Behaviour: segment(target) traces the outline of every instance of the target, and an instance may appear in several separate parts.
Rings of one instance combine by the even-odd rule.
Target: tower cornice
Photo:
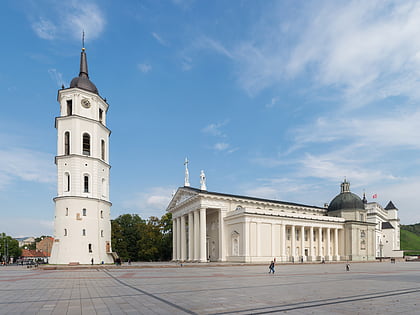
[[[67,159],[77,157],[85,159],[94,160],[100,162],[100,163],[105,165],[107,168],[111,169],[111,165],[102,160],[102,159],[90,156],[77,154],[70,154],[68,155],[59,155],[55,156],[55,163],[57,166],[57,160],[62,159]]]
[[[78,115],[71,115],[67,116],[61,116],[55,117],[55,127],[57,130],[57,122],[60,120],[70,120],[76,118],[90,122],[92,122],[105,129],[108,133],[108,135],[111,135],[111,130],[102,123],[94,119],[93,119]]]
[[[112,203],[106,200],[102,199],[89,197],[75,196],[58,196],[54,198],[53,199],[54,202],[58,200],[67,199],[85,200],[87,199],[105,203],[110,206],[112,206]]]

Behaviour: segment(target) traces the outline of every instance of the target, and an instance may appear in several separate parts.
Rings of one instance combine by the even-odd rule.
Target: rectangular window
[[[73,114],[72,111],[72,100],[67,100],[67,115],[71,115]]]
[[[306,230],[304,230],[304,237],[305,241],[308,241],[308,231]]]
[[[102,124],[103,122],[103,110],[101,109],[99,109],[99,120]]]
[[[300,231],[298,230],[296,230],[296,240],[299,241]]]
[[[287,229],[287,240],[290,240],[291,238],[291,233],[290,229]]]

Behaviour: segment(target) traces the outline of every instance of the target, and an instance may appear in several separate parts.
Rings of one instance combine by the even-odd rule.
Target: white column
[[[194,230],[193,213],[189,211],[188,216],[188,259],[190,261],[194,260]]]
[[[200,261],[203,262],[207,262],[206,243],[206,210],[205,208],[201,208],[200,211]]]
[[[338,250],[338,229],[336,229],[338,228],[334,229],[334,252],[335,260],[338,261],[340,260]]]
[[[330,228],[327,228],[326,231],[326,250],[327,260],[331,260],[331,253],[330,246],[331,248],[330,235]]]
[[[177,260],[177,227],[176,220],[174,217],[172,221],[173,233],[173,256],[172,260]]]
[[[181,223],[179,216],[177,219],[176,217],[177,233],[177,260],[180,260],[181,258]]]
[[[181,260],[184,261],[186,260],[186,228],[185,219],[185,215],[182,215],[180,219],[181,223]]]
[[[277,253],[276,252],[276,245],[278,241],[275,236],[276,225],[275,224],[271,224],[271,254],[272,258],[276,257]]]
[[[301,226],[301,255],[303,259],[307,258],[305,256],[305,239],[304,230],[305,230],[304,226]]]
[[[314,232],[312,225],[309,230],[309,248],[310,246],[309,251],[309,260],[312,261],[314,260],[314,257],[315,253],[313,251],[313,234],[314,236],[313,232]]]
[[[280,249],[281,261],[285,261],[286,259],[286,234],[285,225],[283,224],[281,224],[280,229],[281,238],[280,243]]]
[[[218,260],[221,261],[225,261],[226,259],[226,246],[224,228],[224,224],[223,224],[225,212],[220,209],[219,214],[219,255]]]
[[[295,227],[293,224],[291,227],[291,255],[294,262],[296,258],[296,238]]]
[[[200,250],[200,229],[199,210],[195,210],[197,211],[194,211],[194,219],[193,217],[194,223],[194,260],[197,261],[199,260]]]
[[[319,256],[321,260],[323,255],[322,248],[322,229],[323,228],[319,227],[318,232],[318,256]]]

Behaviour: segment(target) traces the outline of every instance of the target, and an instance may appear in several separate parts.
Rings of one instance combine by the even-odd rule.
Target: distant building
[[[53,244],[54,240],[54,238],[50,237],[45,237],[40,240],[40,241],[36,243],[36,250],[39,251],[43,252],[49,257],[50,257]]]
[[[23,247],[29,245],[31,245],[35,243],[35,238],[33,237],[25,237],[21,238],[16,238],[16,241],[17,239],[19,243],[19,247]]]
[[[179,261],[197,261],[266,262],[274,259],[285,262],[314,261],[371,261],[379,257],[402,257],[402,253],[399,249],[399,222],[397,210],[391,201],[384,210],[378,203],[367,203],[358,196],[350,192],[350,183],[345,180],[341,185],[341,192],[329,204],[323,207],[214,192],[185,186],[179,188],[168,205],[167,211],[173,214],[173,259]]]
[[[42,262],[47,263],[48,261],[48,257],[49,257],[45,252],[37,250],[22,249],[21,262],[25,263],[32,262]]]

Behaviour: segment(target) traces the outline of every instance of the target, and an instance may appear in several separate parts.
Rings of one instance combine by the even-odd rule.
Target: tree
[[[111,222],[113,250],[119,255],[122,260],[145,261],[170,260],[172,256],[172,217],[170,213],[166,213],[161,219],[152,216],[146,221],[142,219],[137,214],[125,214],[120,216]]]
[[[19,247],[19,242],[11,237],[12,236],[8,236],[4,233],[0,233],[0,255],[1,261],[4,261],[9,262],[11,257],[15,259],[13,260],[15,260],[21,256],[22,252],[22,251]]]

